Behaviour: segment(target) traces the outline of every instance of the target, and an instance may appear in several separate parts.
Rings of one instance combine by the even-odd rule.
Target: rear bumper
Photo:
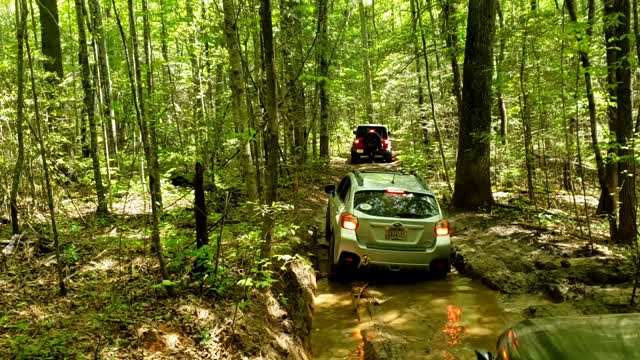
[[[357,149],[351,148],[351,157],[358,159],[368,159],[372,158],[377,159],[386,159],[391,157],[392,151],[390,150],[384,150],[382,149],[368,153],[366,149]],[[358,150],[363,151],[359,153]]]
[[[357,267],[366,266],[361,263],[365,262],[369,265],[387,266],[407,268],[428,268],[433,261],[438,260],[448,260],[451,253],[451,247],[450,236],[438,236],[434,246],[423,251],[410,251],[392,250],[372,249],[358,242],[354,231],[341,229],[339,236],[336,236],[336,247],[334,263],[338,263],[341,254],[346,253],[356,255],[360,260]]]

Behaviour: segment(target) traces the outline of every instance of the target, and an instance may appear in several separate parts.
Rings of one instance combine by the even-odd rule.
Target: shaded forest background
[[[248,306],[247,290],[272,286],[278,279],[273,265],[290,264],[296,253],[303,252],[304,225],[310,216],[290,205],[301,204],[320,207],[318,179],[326,179],[329,167],[347,158],[354,128],[363,122],[389,125],[399,166],[424,174],[443,203],[462,209],[485,210],[496,204],[534,209],[526,214],[541,228],[562,208],[562,221],[594,244],[615,244],[637,253],[635,135],[640,129],[637,83],[640,48],[637,0],[467,0],[245,0],[72,0],[3,0],[0,9],[0,211],[2,246],[21,236],[30,249],[22,262],[31,270],[10,274],[48,293],[55,283],[61,294],[85,293],[108,308],[99,313],[89,311],[83,314],[103,327],[105,314],[136,316],[135,301],[145,301],[148,292],[173,296],[182,292],[211,294],[218,299],[230,298],[237,311]],[[39,339],[57,344],[58,354],[71,356],[64,344],[76,338],[40,330],[38,334],[13,336],[7,344],[27,358],[38,353]],[[81,269],[90,265],[102,271],[115,271],[130,284],[118,292],[110,280],[97,277],[114,292],[96,294],[91,282],[97,278]],[[0,325],[19,331],[28,326],[0,312]],[[18,265],[0,257],[0,269]]]
[[[59,290],[65,295],[70,263],[77,257],[77,239],[83,230],[114,225],[123,232],[129,219],[140,217],[133,227],[150,229],[130,249],[156,258],[161,286],[171,295],[183,275],[210,280],[218,292],[235,266],[220,260],[224,225],[231,208],[237,211],[230,237],[245,236],[231,247],[236,264],[249,258],[255,278],[239,276],[244,285],[268,286],[273,280],[264,264],[270,262],[274,244],[290,235],[292,226],[285,221],[294,209],[280,199],[280,192],[301,190],[336,157],[347,157],[353,130],[360,123],[388,124],[403,168],[421,172],[432,182],[438,195],[458,208],[475,209],[495,204],[492,192],[516,194],[512,202],[536,207],[535,220],[542,226],[545,210],[565,204],[573,222],[592,242],[605,237],[623,245],[636,245],[636,178],[635,133],[640,129],[640,113],[636,110],[639,44],[637,1],[607,0],[476,1],[446,0],[317,0],[245,1],[107,0],[19,0],[3,2],[0,13],[0,214],[8,236],[32,231],[41,250],[55,253]],[[193,214],[175,205],[187,203],[196,218],[196,236],[175,229],[177,221]],[[113,235],[103,240],[121,247],[122,235]],[[274,250],[279,257],[291,252],[290,245]],[[587,203],[598,201],[597,213],[588,210]],[[194,205],[188,188],[195,184]]]

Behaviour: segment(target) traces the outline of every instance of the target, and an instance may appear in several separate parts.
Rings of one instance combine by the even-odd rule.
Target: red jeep
[[[392,149],[391,142],[389,138],[391,134],[385,125],[373,124],[358,125],[360,126],[353,132],[356,137],[353,142],[351,149],[351,163],[356,164],[365,161],[370,161],[381,160],[385,162],[392,162]]]

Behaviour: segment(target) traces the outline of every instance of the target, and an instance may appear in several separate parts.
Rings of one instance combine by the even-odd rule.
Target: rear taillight
[[[359,144],[360,142],[360,140],[359,139],[355,139],[354,142],[354,144]]]
[[[382,141],[383,147],[384,149],[388,149],[389,145],[390,145],[390,141],[386,139],[383,139]]]
[[[344,213],[341,216],[340,224],[341,222],[341,227],[348,230],[357,230],[359,226],[359,222],[358,218],[354,215],[350,213]]]
[[[357,148],[364,148],[364,144],[361,138],[356,138],[353,143],[356,149]]]
[[[437,236],[445,236],[450,235],[450,225],[448,221],[443,219],[437,222],[434,228],[434,234]]]

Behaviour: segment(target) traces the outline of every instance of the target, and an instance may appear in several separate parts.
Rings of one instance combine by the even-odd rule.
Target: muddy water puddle
[[[453,273],[445,280],[425,280],[423,275],[399,273],[366,274],[357,278],[334,283],[325,279],[319,280],[312,336],[314,359],[364,359],[362,334],[385,353],[383,358],[404,359],[475,359],[474,349],[494,349],[498,335],[506,328],[522,319],[521,311],[530,305],[549,303],[544,297],[531,295],[507,296],[487,288],[479,282]]]

